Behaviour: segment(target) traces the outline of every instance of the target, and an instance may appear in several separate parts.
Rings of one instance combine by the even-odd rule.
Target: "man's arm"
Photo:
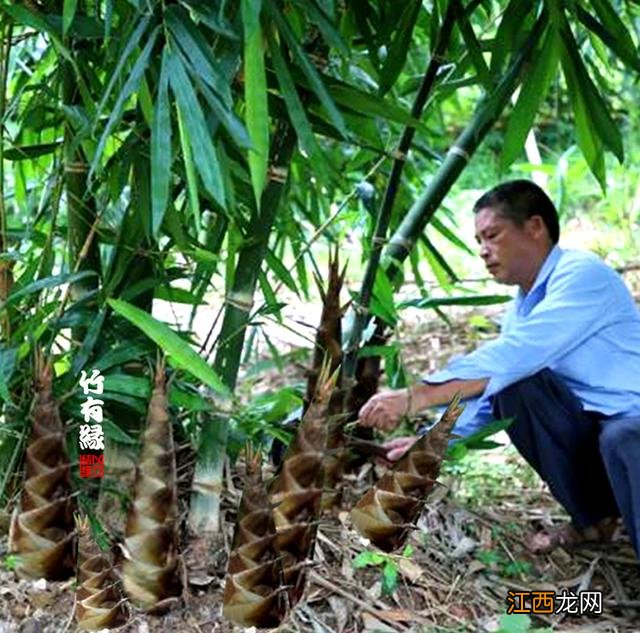
[[[364,426],[375,427],[382,430],[389,431],[396,427],[404,416],[413,415],[429,407],[448,404],[456,393],[461,392],[464,399],[482,394],[488,382],[488,378],[464,380],[457,379],[437,384],[422,383],[409,388],[376,394],[361,408],[359,416],[359,423]]]

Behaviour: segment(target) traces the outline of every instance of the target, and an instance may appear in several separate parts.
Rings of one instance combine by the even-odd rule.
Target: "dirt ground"
[[[612,544],[556,550],[547,555],[532,555],[525,545],[536,530],[563,520],[563,512],[524,461],[508,446],[476,457],[476,467],[448,466],[409,540],[412,551],[385,558],[397,575],[396,587],[386,591],[382,582],[382,564],[360,568],[353,562],[364,551],[375,551],[352,528],[347,511],[326,519],[320,525],[314,560],[309,564],[307,594],[280,629],[282,633],[325,633],[497,631],[507,607],[507,591],[602,591],[603,612],[597,616],[542,614],[532,616],[532,626],[549,627],[555,631],[640,633],[640,567],[624,534],[618,533]],[[182,549],[189,580],[182,605],[161,618],[133,612],[127,625],[119,630],[129,633],[191,632],[204,633],[238,633],[244,629],[231,626],[220,617],[227,548],[232,536],[234,508],[239,498],[236,491],[227,495],[228,520],[225,532],[216,543],[186,538]],[[0,633],[62,633],[76,630],[74,615],[74,579],[59,583],[18,579],[11,570],[0,569]],[[439,320],[407,317],[396,336],[412,354],[405,359],[409,373],[415,378],[452,355],[475,347],[481,340],[494,336],[499,308],[479,311],[452,311],[450,327]],[[346,481],[347,507],[365,492],[378,468],[368,463]],[[254,388],[274,389],[301,375],[301,366],[293,365],[262,378]],[[8,521],[5,516],[1,523],[0,556],[6,555]]]

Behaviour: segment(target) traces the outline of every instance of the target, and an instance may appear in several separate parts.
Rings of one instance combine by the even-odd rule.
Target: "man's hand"
[[[359,423],[364,426],[369,427],[373,427],[385,431],[390,431],[396,427],[404,416],[410,413],[411,398],[407,389],[399,389],[401,390],[392,391],[376,394],[367,401],[360,410],[359,415]]]
[[[398,437],[383,444],[383,448],[387,449],[386,459],[390,462],[394,462],[401,458],[407,450],[409,450],[419,438],[418,436],[405,436],[403,437]]]

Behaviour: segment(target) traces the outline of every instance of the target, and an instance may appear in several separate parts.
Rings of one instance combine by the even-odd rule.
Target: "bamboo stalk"
[[[235,388],[246,329],[252,310],[254,293],[267,249],[272,227],[285,190],[288,177],[288,168],[296,143],[296,136],[292,126],[287,122],[281,120],[274,135],[269,173],[269,181],[263,193],[259,212],[255,212],[248,231],[255,239],[247,240],[238,257],[233,284],[228,294],[214,366],[224,383],[232,392]],[[220,528],[220,495],[222,491],[223,471],[228,435],[228,422],[226,416],[216,415],[203,425],[195,472],[195,481],[189,517],[189,526],[195,533],[208,532],[217,533]]]
[[[8,64],[11,47],[12,26],[7,23],[6,30],[2,30],[2,41],[0,41],[0,121],[4,121],[5,117],[8,73]],[[4,126],[1,131],[0,144],[0,255],[5,254],[8,250],[4,178]],[[5,302],[13,285],[12,266],[10,261],[0,261],[0,304]],[[8,308],[0,321],[0,333],[3,333],[3,339],[9,342],[11,331],[11,316]]]
[[[423,194],[412,206],[391,238],[383,256],[383,264],[390,279],[396,279],[401,271],[400,266],[409,254],[415,243],[447,194],[479,146],[509,103],[511,96],[518,85],[525,69],[548,23],[548,16],[543,12],[534,26],[530,35],[506,73],[491,93],[486,95],[479,104],[472,119],[454,142],[447,155]]]
[[[362,333],[369,319],[368,310],[386,236],[399,187],[401,177],[416,130],[414,125],[408,124],[404,130],[395,153],[396,157],[394,160],[382,203],[378,211],[370,255],[362,282],[358,301],[353,305],[355,316],[346,351],[343,369],[343,380],[347,385],[352,384],[356,371],[358,352]],[[449,44],[458,7],[456,2],[449,2],[434,49],[412,107],[411,115],[416,119],[420,118],[430,94],[436,82],[438,72],[444,61],[443,57]]]
[[[100,271],[100,255],[97,242],[92,241],[83,260],[80,256],[96,218],[97,212],[93,196],[89,192],[87,177],[88,165],[80,144],[75,141],[75,134],[69,121],[65,121],[63,149],[64,176],[67,205],[67,242],[70,269],[87,270]],[[65,107],[70,108],[82,106],[82,100],[80,95],[73,65],[68,60],[61,60],[60,70],[62,77],[62,99]],[[72,284],[71,293],[73,299],[79,299],[98,287],[98,277],[88,277]],[[67,43],[73,52],[72,42],[67,42]],[[81,332],[75,334],[80,337]],[[79,5],[78,12],[82,11]]]

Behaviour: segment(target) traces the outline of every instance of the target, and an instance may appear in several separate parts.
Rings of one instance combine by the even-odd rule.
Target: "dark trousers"
[[[584,411],[581,402],[558,376],[548,368],[508,387],[493,398],[493,413],[496,418],[515,418],[507,432],[515,446],[549,486],[551,492],[567,511],[577,528],[585,528],[605,518],[621,515],[636,552],[640,559],[640,418],[616,419]]]

